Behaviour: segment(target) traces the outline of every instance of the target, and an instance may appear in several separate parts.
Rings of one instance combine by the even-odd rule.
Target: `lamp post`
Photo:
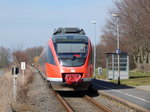
[[[118,85],[120,85],[120,45],[119,40],[120,42],[119,35],[119,15],[115,13],[113,13],[112,16],[117,18],[117,47],[116,51],[118,58],[117,56],[118,60]]]
[[[96,75],[96,73],[95,75],[96,63],[96,21],[91,21],[92,24],[94,24],[94,37],[95,35],[94,42],[94,80]]]

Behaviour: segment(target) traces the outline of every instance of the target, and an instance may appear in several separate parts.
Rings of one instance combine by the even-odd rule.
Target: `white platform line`
[[[127,96],[129,96],[137,99],[147,103],[150,103],[150,101],[148,101],[142,98],[140,98],[136,96],[126,93],[116,90],[113,89],[105,86],[100,85],[93,83],[92,84],[98,85],[96,86],[101,86],[102,87],[110,90],[116,92],[123,94]]]

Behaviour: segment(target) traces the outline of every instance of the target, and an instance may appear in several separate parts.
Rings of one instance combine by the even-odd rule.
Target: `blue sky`
[[[104,25],[109,14],[108,13],[108,9],[111,9],[113,5],[113,0],[0,0],[0,46],[9,47],[13,47],[22,43],[24,43],[23,44],[25,48],[30,47],[45,45],[48,40],[52,34],[54,29],[60,27],[66,27],[75,26],[84,29],[86,33],[91,39],[93,42],[94,34],[94,26],[89,22],[92,20],[96,20],[97,24],[97,41],[101,33],[101,29]]]

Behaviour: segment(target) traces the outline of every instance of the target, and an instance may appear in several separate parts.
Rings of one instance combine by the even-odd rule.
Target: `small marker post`
[[[15,67],[14,68],[13,81],[13,94],[14,102],[16,102],[16,88],[17,90],[16,85],[17,84],[16,80]]]
[[[22,80],[24,86],[24,74],[25,66],[25,62],[21,62],[21,66],[22,74]]]

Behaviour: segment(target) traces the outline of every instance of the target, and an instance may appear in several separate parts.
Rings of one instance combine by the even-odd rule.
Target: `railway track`
[[[100,96],[107,100],[110,100],[108,101],[116,103],[122,106],[123,107],[125,107],[129,109],[133,112],[150,112],[150,110],[148,110],[140,106],[127,101],[118,97],[112,95],[103,91],[99,91],[98,94],[100,94]]]
[[[101,91],[98,91],[93,88],[91,92],[90,91],[88,92],[83,93],[83,92],[78,93],[76,92],[72,92],[70,93],[69,91],[65,92],[57,92],[53,91],[55,95],[59,100],[63,106],[66,110],[66,111],[71,112],[81,112],[85,111],[88,112],[119,112],[148,112],[150,111],[146,109],[136,105],[132,103],[122,99],[114,96],[105,92]],[[94,92],[95,91],[97,92]]]
[[[84,111],[89,112],[87,111],[92,112],[90,111],[95,112],[112,112],[109,108],[104,105],[101,104],[96,101],[91,97],[87,95],[84,95],[81,93],[78,94],[78,93],[74,96],[73,94],[72,96],[73,92],[72,94],[71,92],[71,96],[69,92],[69,94],[64,93],[66,94],[64,94],[56,92],[55,93],[57,97],[64,107],[68,112],[82,112]]]
[[[67,111],[70,112],[74,112],[74,110],[72,108],[64,99],[59,93],[55,92],[56,96],[62,104]]]
[[[55,93],[57,97],[60,101],[64,107],[68,112],[84,112],[82,111],[91,112],[125,112],[123,111],[130,112],[149,112],[149,110],[144,109],[129,102],[127,102],[111,95],[106,94],[103,92],[97,93],[100,94],[96,97],[91,97],[91,95],[90,94],[80,93],[76,93],[72,92],[71,94],[66,92],[67,93],[63,93],[55,92]]]
[[[100,103],[96,102],[92,97],[86,95],[84,98],[94,104],[98,107],[105,112],[112,112],[109,108]]]

